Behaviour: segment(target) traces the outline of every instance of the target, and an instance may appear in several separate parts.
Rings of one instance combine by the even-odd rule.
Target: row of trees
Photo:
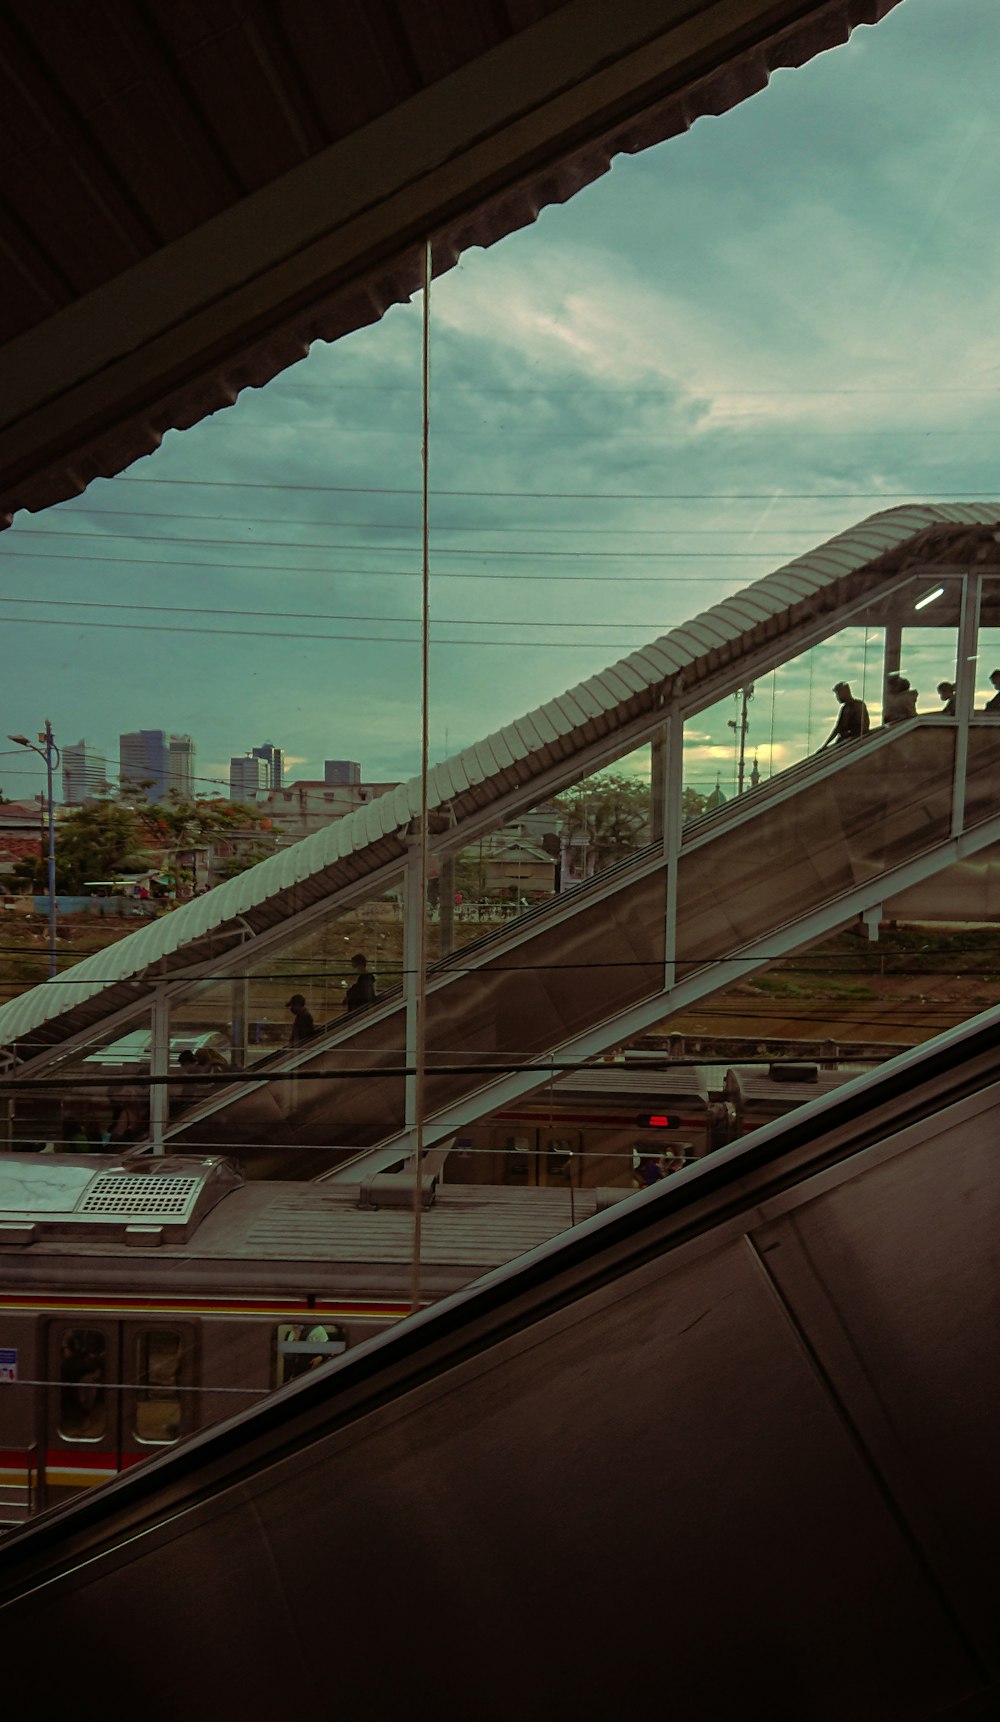
[[[56,887],[61,894],[80,894],[90,881],[116,878],[145,870],[153,863],[153,850],[178,881],[180,855],[203,846],[207,839],[237,830],[245,832],[262,826],[260,811],[249,805],[216,799],[185,800],[174,792],[163,802],[104,797],[72,810],[57,826]],[[556,799],[566,837],[584,841],[605,865],[649,841],[652,829],[650,785],[622,772],[606,771],[569,789]],[[272,846],[262,839],[242,846],[215,874],[224,878],[233,877],[272,853]],[[48,866],[43,856],[18,862],[13,875],[28,888],[45,890]],[[684,818],[703,811],[706,798],[689,787],[684,790]],[[457,882],[470,890],[472,879]]]
[[[56,825],[56,888],[60,894],[79,895],[90,881],[117,878],[145,870],[154,864],[153,850],[177,882],[180,875],[179,856],[203,845],[210,836],[261,826],[261,814],[251,806],[227,801],[187,800],[174,793],[165,802],[127,801],[104,797],[74,809]],[[45,890],[47,882],[47,862],[43,856],[18,862],[13,875],[29,888]],[[232,877],[272,852],[262,840],[231,857],[222,870],[223,877]]]

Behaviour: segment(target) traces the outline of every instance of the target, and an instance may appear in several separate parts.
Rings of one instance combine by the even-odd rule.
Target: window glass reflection
[[[294,1380],[325,1363],[331,1357],[343,1353],[347,1348],[346,1332],[341,1326],[327,1324],[286,1324],[279,1325],[276,1336],[276,1357],[275,1384],[280,1386]]]
[[[138,1333],[135,1343],[136,1390],[134,1434],[139,1442],[153,1444],[169,1444],[178,1440],[181,1423],[181,1404],[179,1385],[183,1356],[182,1334],[175,1330],[159,1327]]]
[[[60,1347],[58,1433],[65,1440],[96,1441],[104,1437],[106,1426],[107,1340],[102,1331],[89,1329],[71,1329],[64,1332]]]

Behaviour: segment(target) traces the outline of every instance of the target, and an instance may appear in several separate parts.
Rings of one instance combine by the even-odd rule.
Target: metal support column
[[[663,843],[665,827],[665,810],[666,780],[665,773],[666,733],[664,728],[656,733],[651,740],[651,841]]]
[[[454,947],[455,895],[455,871],[456,855],[452,849],[441,855],[439,863],[439,924],[440,942],[439,953],[442,958],[453,953]]]
[[[969,724],[974,702],[982,576],[970,573],[963,577],[956,671],[956,716],[958,720],[954,765],[951,834],[957,837],[964,830],[965,798],[969,742]]]
[[[882,706],[884,711],[888,691],[886,686],[889,674],[900,672],[902,647],[902,625],[900,620],[893,618],[885,624],[885,652],[882,681]],[[880,711],[879,722],[883,719]]]
[[[666,743],[663,752],[663,797],[664,813],[663,850],[666,867],[664,989],[669,990],[676,984],[676,929],[678,866],[683,826],[683,719],[677,712],[669,717],[665,726]]]
[[[170,1037],[170,1012],[169,1001],[161,987],[154,991],[151,1015],[150,1089],[149,1094],[150,1126],[152,1153],[158,1156],[164,1154],[164,1133],[169,1120],[169,1090],[166,1082],[154,1080],[169,1075]]]
[[[231,1063],[235,1069],[244,1069],[248,1062],[249,1026],[248,1020],[249,1000],[249,977],[245,974],[233,978],[230,985],[231,999]]]
[[[405,1064],[409,1073],[405,1079],[404,1124],[411,1137],[411,1153],[416,1151],[415,1135],[418,1109],[418,1084],[415,1072],[419,1042],[420,974],[422,948],[422,918],[426,910],[421,891],[421,865],[420,844],[418,838],[410,838],[404,872],[403,909],[403,989],[405,1013]]]

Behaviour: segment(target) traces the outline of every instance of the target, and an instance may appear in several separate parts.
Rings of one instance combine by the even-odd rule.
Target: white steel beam
[[[404,875],[403,921],[403,1003],[405,1015],[405,1062],[408,1073],[405,1078],[404,1121],[407,1132],[411,1134],[417,1129],[418,1081],[416,1073],[419,1035],[421,937],[421,918],[427,911],[421,892],[421,853],[419,841],[411,838]]]
[[[153,996],[151,1013],[150,1062],[150,1075],[154,1079],[150,1085],[149,1095],[151,1148],[154,1155],[162,1155],[164,1151],[164,1137],[169,1117],[169,1090],[166,1082],[154,1080],[169,1075],[170,1027],[169,1003],[160,989]]]
[[[953,781],[952,834],[957,837],[964,828],[969,735],[969,725],[974,702],[982,580],[978,574],[968,574],[963,580],[956,672],[956,716],[958,721]]]

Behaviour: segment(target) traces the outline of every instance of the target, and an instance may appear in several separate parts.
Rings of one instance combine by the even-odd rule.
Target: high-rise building
[[[251,803],[268,790],[268,774],[266,762],[259,755],[261,750],[254,750],[250,756],[235,756],[230,759],[229,782],[231,800],[244,803]]]
[[[189,735],[170,735],[167,748],[167,791],[186,801],[192,799],[194,794],[194,766],[195,744]]]
[[[346,760],[326,760],[324,764],[324,781],[328,786],[335,787],[357,784],[361,782],[361,767],[359,763]]]
[[[161,729],[122,733],[119,744],[119,774],[123,790],[156,801],[163,800],[174,790],[181,799],[191,799],[193,792],[194,742],[186,735],[169,735]]]
[[[280,789],[283,784],[283,750],[268,741],[251,750],[251,756],[263,762],[266,769],[265,789]]]
[[[82,739],[79,743],[64,745],[62,752],[63,799],[66,805],[77,806],[98,797],[105,792],[107,781],[107,763],[104,756]]]
[[[166,734],[161,729],[122,733],[119,740],[119,772],[122,791],[150,800],[163,800],[167,789],[168,767]]]

